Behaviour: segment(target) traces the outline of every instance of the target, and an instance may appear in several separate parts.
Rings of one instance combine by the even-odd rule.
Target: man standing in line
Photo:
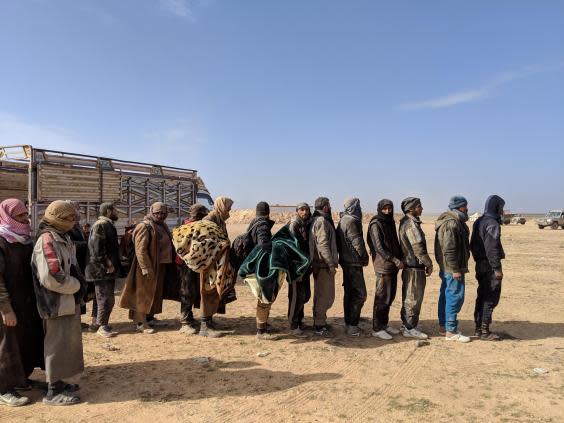
[[[404,269],[403,257],[395,225],[393,201],[383,198],[377,205],[377,215],[371,219],[368,229],[368,245],[370,249],[374,268],[376,275],[376,286],[373,310],[373,336],[385,340],[391,340],[393,335],[398,335],[400,330],[389,326],[389,310],[395,298],[397,289],[397,276],[399,269]]]
[[[469,247],[469,229],[466,223],[468,219],[468,213],[467,200],[462,196],[453,196],[449,203],[449,210],[440,215],[435,224],[436,235],[435,240],[435,257],[439,265],[440,271],[439,275],[442,280],[438,305],[439,333],[446,335],[446,340],[466,343],[470,342],[470,338],[459,332],[457,316],[461,309],[464,302],[465,286],[465,275],[468,271]]]
[[[314,278],[314,288],[313,311],[314,327],[316,335],[327,337],[331,336],[330,328],[327,324],[327,311],[332,307],[335,296],[335,276],[338,265],[338,252],[337,248],[335,227],[331,213],[331,207],[329,199],[325,197],[318,197],[315,202],[315,211],[312,218],[312,225],[310,231],[309,245],[312,262],[312,270]]]
[[[310,283],[311,265],[300,280],[290,284],[288,292],[288,316],[291,334],[297,336],[303,336],[304,305],[308,302],[311,296],[311,288]],[[311,212],[308,203],[299,203],[296,208],[296,213],[292,218],[289,227],[290,232],[298,241],[301,251],[307,256],[309,256],[309,233],[311,222]]]
[[[405,267],[402,272],[402,302],[401,317],[403,325],[402,330],[403,336],[419,339],[428,339],[427,335],[418,329],[419,317],[424,295],[426,283],[426,278],[432,274],[433,268],[432,261],[428,254],[425,235],[421,227],[421,216],[423,209],[420,198],[408,197],[402,201],[401,208],[405,215],[400,221],[399,230],[399,238],[405,262]]]
[[[500,336],[489,331],[492,320],[492,314],[499,301],[501,292],[503,274],[501,261],[506,258],[501,241],[501,223],[505,201],[497,195],[492,195],[486,201],[484,215],[477,219],[473,227],[471,243],[471,249],[476,265],[476,278],[478,282],[477,296],[474,315],[476,327],[476,336],[483,340],[492,341],[497,341],[501,340]]]
[[[359,326],[361,310],[366,300],[367,296],[366,286],[363,273],[363,267],[368,265],[369,259],[363,235],[362,222],[362,212],[360,202],[358,198],[350,198],[344,201],[344,209],[336,231],[337,235],[337,242],[339,254],[339,263],[343,270],[343,276],[344,298],[343,302],[346,333],[351,336],[359,337],[361,333]]]
[[[99,210],[99,217],[92,227],[88,243],[89,258],[85,273],[86,279],[89,283],[93,283],[95,288],[95,296],[93,303],[92,316],[98,327],[97,333],[104,337],[114,337],[117,333],[112,331],[109,325],[109,318],[115,303],[115,279],[121,274],[121,265],[117,232],[114,224],[118,219],[117,211],[112,203],[101,203]]]

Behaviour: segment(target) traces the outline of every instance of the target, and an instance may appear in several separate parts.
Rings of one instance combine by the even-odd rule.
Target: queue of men
[[[181,332],[215,339],[223,334],[212,320],[216,313],[225,313],[226,304],[235,300],[234,279],[241,260],[218,258],[213,271],[234,283],[213,284],[209,274],[196,272],[178,257],[166,220],[168,213],[165,203],[154,203],[143,221],[136,225],[128,238],[133,247],[120,246],[115,225],[118,215],[113,204],[105,203],[100,206],[98,219],[89,232],[86,264],[82,270],[77,258],[77,247],[70,234],[79,221],[75,205],[68,201],[55,201],[49,205],[33,240],[26,205],[19,200],[9,199],[0,204],[0,405],[20,406],[30,402],[21,392],[36,388],[45,392],[44,404],[58,406],[75,404],[81,401],[76,393],[81,387],[71,381],[84,370],[80,316],[90,284],[94,286],[92,323],[89,328],[105,338],[118,335],[110,325],[116,278],[123,275],[122,262],[124,251],[131,251],[130,267],[118,306],[128,310],[138,333],[153,334],[161,322],[154,317],[161,312],[164,299],[180,301]],[[401,202],[402,219],[396,229],[393,202],[384,198],[378,203],[377,214],[369,221],[365,241],[360,200],[356,197],[345,200],[338,226],[333,223],[331,204],[327,197],[315,199],[313,215],[307,203],[299,203],[288,229],[302,253],[310,259],[310,267],[295,280],[288,280],[288,319],[290,334],[305,337],[304,306],[311,297],[310,275],[313,276],[313,331],[315,336],[332,337],[335,331],[327,322],[327,314],[334,304],[337,267],[341,266],[343,274],[345,333],[352,337],[361,337],[360,318],[367,294],[364,272],[371,256],[376,279],[371,336],[388,341],[396,335],[417,339],[429,338],[418,325],[427,279],[434,271],[420,219],[423,209],[420,198],[409,197]],[[438,310],[439,332],[449,341],[468,343],[471,339],[459,331],[457,316],[464,301],[465,281],[470,253],[475,257],[478,292],[475,307],[475,336],[488,341],[498,341],[500,336],[490,331],[492,314],[499,301],[503,276],[502,263],[504,256],[500,226],[505,202],[501,197],[494,195],[487,198],[484,215],[475,222],[471,241],[468,225],[468,203],[463,196],[452,196],[447,210],[436,220],[434,250],[441,282]],[[228,241],[227,222],[233,202],[230,198],[218,197],[211,212],[199,204],[193,206],[185,225],[202,221]],[[272,222],[268,203],[260,202],[245,235],[248,250],[259,248],[269,254],[272,250]],[[263,340],[277,339],[268,322],[271,306],[258,298],[256,310],[257,338]],[[401,329],[390,326],[389,312],[395,298],[400,269],[402,286]],[[29,379],[35,368],[45,369],[46,383]],[[200,308],[199,328],[194,315],[194,308]]]

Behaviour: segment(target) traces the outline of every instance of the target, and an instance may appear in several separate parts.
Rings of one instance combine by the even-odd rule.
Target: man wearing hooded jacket
[[[403,256],[399,242],[395,224],[393,202],[387,199],[383,199],[378,204],[377,215],[372,218],[369,224],[367,237],[376,276],[376,286],[373,310],[373,336],[385,340],[391,340],[393,335],[398,335],[400,330],[389,326],[389,310],[395,298],[397,287],[397,276],[399,269],[404,269]]]
[[[343,270],[343,276],[344,298],[343,302],[346,331],[347,335],[359,337],[361,333],[358,326],[362,307],[366,300],[367,296],[366,287],[363,272],[363,267],[368,265],[369,259],[364,240],[362,225],[362,214],[360,202],[359,198],[350,198],[344,201],[344,211],[341,215],[339,223],[336,231],[337,237],[337,243],[339,254],[339,263]]]
[[[483,340],[496,341],[502,339],[496,334],[490,332],[490,325],[492,321],[492,314],[500,299],[503,274],[501,261],[506,257],[501,242],[501,223],[505,201],[497,195],[491,195],[486,201],[484,215],[477,219],[473,227],[471,242],[471,251],[476,263],[476,278],[478,282],[477,296],[474,315],[476,327],[476,336]]]

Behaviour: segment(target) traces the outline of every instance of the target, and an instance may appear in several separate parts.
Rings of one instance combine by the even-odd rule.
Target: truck
[[[193,204],[198,202],[210,208],[213,204],[210,194],[196,170],[73,153],[37,148],[30,145],[17,145],[15,146],[0,146],[0,201],[9,198],[17,198],[23,200],[28,206],[33,234],[35,232],[48,204],[55,200],[71,200],[79,206],[81,217],[81,224],[92,223],[97,219],[99,205],[104,202],[111,202],[115,204],[119,217],[116,227],[121,235],[127,226],[139,223],[149,211],[150,205],[158,200],[168,206],[169,214],[167,222],[171,227],[181,224]]]
[[[558,229],[558,227],[564,228],[564,209],[555,209],[557,210],[552,210],[547,213],[544,217],[536,220],[539,229],[543,229],[546,227],[550,227],[553,229]]]

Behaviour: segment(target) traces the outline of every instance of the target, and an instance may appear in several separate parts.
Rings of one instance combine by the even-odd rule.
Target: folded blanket
[[[285,278],[288,283],[293,283],[301,278],[305,273],[310,265],[310,260],[301,250],[297,239],[291,235],[288,225],[284,225],[272,238],[272,252],[268,253],[260,247],[256,246],[247,257],[242,264],[238,273],[249,285],[254,295],[263,303],[273,303]]]

